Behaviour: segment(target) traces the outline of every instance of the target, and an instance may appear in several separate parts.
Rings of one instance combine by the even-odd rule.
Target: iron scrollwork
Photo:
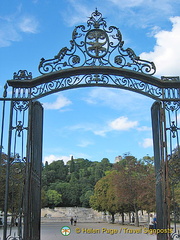
[[[178,101],[172,101],[170,102],[164,102],[165,106],[165,108],[167,111],[176,112],[180,109],[180,102]]]
[[[41,74],[42,84],[39,79],[36,85],[36,79],[32,79],[32,73],[25,70],[20,70],[14,74],[15,85],[17,79],[19,87],[13,86],[13,97],[29,99],[38,98],[49,94],[52,92],[60,91],[68,88],[72,88],[84,86],[89,86],[93,84],[99,86],[105,86],[112,85],[118,88],[122,88],[134,91],[150,97],[156,100],[169,101],[174,101],[178,102],[180,98],[180,90],[177,86],[180,77],[167,77],[163,76],[160,81],[152,76],[156,70],[155,63],[140,59],[131,48],[123,49],[124,42],[120,30],[114,26],[107,26],[106,22],[101,13],[96,9],[89,18],[86,25],[80,25],[75,28],[72,33],[72,39],[70,42],[70,48],[66,47],[62,48],[54,58],[46,60],[42,58],[39,65],[39,70]],[[100,75],[97,71],[93,74],[84,75],[76,74],[74,76],[70,75],[67,78],[67,71],[72,69],[75,70],[84,67],[91,67],[87,69],[95,67],[102,70]],[[16,104],[19,109],[24,109],[29,104],[26,101]],[[114,68],[123,72],[118,76],[112,76]],[[113,67],[109,70],[110,74],[102,74],[106,68]],[[167,82],[171,82],[172,86],[163,84]],[[61,73],[66,73],[66,77],[61,77]],[[51,74],[57,75],[51,80]],[[143,77],[147,77],[144,82]],[[177,85],[172,85],[175,81]],[[33,85],[29,84],[32,80]],[[27,85],[23,85],[26,81]],[[23,87],[20,87],[22,82]]]
[[[76,26],[72,34],[72,39],[70,42],[71,48],[63,47],[59,52],[54,58],[46,60],[42,57],[39,67],[39,72],[42,74],[50,73],[52,72],[61,70],[69,67],[96,66],[110,66],[120,68],[124,68],[146,74],[153,75],[156,70],[155,63],[140,59],[134,52],[131,48],[123,49],[124,40],[123,42],[121,33],[117,27],[113,26],[108,27],[101,13],[96,9],[91,16],[87,22],[87,26],[82,25]]]
[[[27,131],[28,128],[23,126],[23,125],[22,121],[18,121],[18,125],[17,123],[16,127],[12,127],[12,129],[16,129],[17,135],[19,137],[21,137],[21,133],[25,128]]]
[[[20,70],[16,73],[15,71],[13,78],[15,80],[31,80],[32,78],[32,74],[30,71],[29,74],[27,70]]]
[[[178,112],[180,108],[180,102],[178,101],[176,102],[164,102],[165,110],[166,110],[168,114],[169,124],[169,128],[166,128],[166,130],[170,130],[172,137],[172,138],[176,138],[177,136],[177,134],[180,129],[178,126]],[[172,120],[173,118],[174,116],[174,120]]]
[[[71,76],[71,77],[54,80],[50,82],[41,84],[42,85],[34,87],[31,89],[31,93],[32,97],[37,97],[35,96],[41,97],[47,95],[51,92],[56,92],[70,88],[75,88],[79,86],[92,86],[90,85],[99,86],[115,86],[126,89],[142,93],[143,91],[143,94],[151,97],[152,98],[157,99],[162,98],[162,89],[160,88],[147,83],[145,83],[137,79],[130,78],[126,77],[122,77],[108,74],[87,74],[89,75],[85,75]]]

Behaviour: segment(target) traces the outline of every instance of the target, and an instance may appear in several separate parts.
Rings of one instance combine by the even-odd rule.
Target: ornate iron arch
[[[64,69],[77,67],[90,66],[92,67],[97,66],[109,66],[113,67],[124,68],[135,71],[151,75],[155,73],[156,69],[154,63],[144,60],[140,59],[134,52],[131,48],[124,49],[123,47],[124,41],[122,41],[122,36],[120,31],[117,27],[113,26],[108,27],[105,20],[100,12],[96,9],[91,16],[87,22],[87,26],[82,25],[76,26],[72,34],[72,39],[70,42],[70,48],[65,47],[61,49],[57,55],[52,59],[44,60],[46,59],[42,58],[39,67],[39,71],[43,74]]]
[[[42,75],[36,78],[32,78],[32,74],[23,69],[14,74],[13,79],[8,81],[8,84],[14,88],[14,97],[37,99],[52,93],[69,89],[81,87],[90,87],[95,86],[121,88],[140,93],[156,100],[175,101],[180,98],[179,90],[180,86],[180,82],[178,77],[167,78],[163,77],[160,79],[152,76],[156,71],[155,63],[140,59],[131,48],[123,49],[124,42],[120,30],[114,26],[107,27],[106,22],[101,13],[96,9],[92,14],[88,21],[86,26],[80,25],[75,28],[72,34],[72,39],[70,42],[70,48],[64,47],[59,52],[54,58],[46,60],[42,58],[38,67],[39,71]]]
[[[8,81],[8,84],[13,87],[14,91],[14,98],[34,99],[34,100],[56,92],[63,91],[69,89],[84,87],[108,87],[124,89],[136,92],[147,96],[156,100],[162,101],[178,101],[180,94],[179,87],[180,89],[180,84],[179,77],[163,78],[159,79],[148,75],[130,70],[125,69],[102,66],[103,67],[96,66],[92,67],[86,66],[84,67],[71,68],[54,72],[40,76],[36,78],[30,78],[32,73],[29,73],[25,70],[21,70],[17,73],[14,74],[14,79]]]

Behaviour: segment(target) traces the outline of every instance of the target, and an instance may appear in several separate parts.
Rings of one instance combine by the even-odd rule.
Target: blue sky
[[[179,76],[180,50],[179,46],[180,40],[180,2],[175,0],[81,0],[9,0],[5,1],[1,0],[0,15],[0,89],[2,93],[4,83],[8,79],[12,79],[13,73],[21,69],[25,69],[33,73],[33,77],[39,76],[38,67],[41,58],[49,59],[54,57],[62,47],[69,46],[74,27],[81,24],[85,24],[93,11],[97,8],[106,19],[108,26],[113,25],[120,29],[124,42],[124,48],[131,47],[140,58],[155,62],[157,70],[155,76]],[[129,152],[139,159],[146,155],[153,156],[150,107],[155,101],[142,95],[120,89],[102,88],[81,88],[61,92],[39,99],[44,107],[44,121],[43,160],[50,162],[58,159],[69,160],[72,154],[75,158],[82,157],[94,161],[99,161],[106,156],[113,163],[116,156]]]

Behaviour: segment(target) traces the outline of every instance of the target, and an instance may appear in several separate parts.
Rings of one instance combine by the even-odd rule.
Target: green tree
[[[48,205],[46,192],[43,188],[41,191],[41,207],[43,208],[47,206]]]
[[[70,162],[69,160],[69,165],[70,173],[73,173],[75,170],[75,163],[72,155]]]
[[[112,165],[109,160],[108,158],[103,158],[100,163],[100,165],[102,169],[104,172],[110,170],[111,170],[112,166]]]
[[[93,190],[89,190],[85,191],[82,195],[81,194],[80,201],[82,205],[82,207],[87,207],[87,208],[91,206],[89,204],[90,198],[93,194],[94,193]]]
[[[90,206],[94,209],[98,211],[102,211],[104,212],[108,211],[112,216],[112,223],[114,223],[114,217],[115,213],[119,212],[118,203],[118,201],[115,187],[114,186],[114,176],[115,172],[113,170],[113,172],[102,178],[96,183],[94,190],[94,196],[93,194],[90,198]]]
[[[121,199],[121,203],[129,206],[129,208],[135,212],[136,220],[136,226],[139,226],[138,210],[144,209],[149,211],[153,209],[154,211],[155,203],[155,180],[154,171],[152,171],[153,167],[149,164],[145,164],[143,161],[139,160],[139,161],[133,156],[129,155],[125,155],[122,161],[121,161],[114,166],[118,171],[119,175],[116,175],[116,185],[118,198]]]
[[[70,183],[66,182],[54,182],[56,183],[52,183],[50,187],[50,189],[56,190],[60,195],[61,193],[62,200],[62,204],[60,205],[64,207],[67,206],[71,206],[71,194]]]
[[[59,206],[62,201],[62,198],[61,193],[60,195],[57,191],[49,189],[46,194],[47,196],[47,203],[49,207],[54,208],[55,206]]]
[[[172,155],[168,162],[168,166],[169,184],[169,195],[171,203],[171,209],[174,214],[176,217],[175,221],[180,221],[180,163],[179,165],[180,159],[180,148],[178,145],[174,150]]]
[[[21,208],[22,200],[24,186],[25,170],[25,163],[18,158],[11,157],[10,159],[11,167],[10,165],[9,182],[8,202],[8,210],[16,214],[19,210]],[[4,153],[2,153],[1,158],[1,165],[0,184],[1,184],[0,191],[0,209],[4,211],[4,200],[5,192],[6,176],[6,172],[7,162],[8,156]]]

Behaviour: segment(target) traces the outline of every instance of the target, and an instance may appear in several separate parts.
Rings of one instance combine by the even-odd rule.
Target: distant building
[[[122,160],[122,156],[119,156],[115,157],[115,163],[120,162]]]

